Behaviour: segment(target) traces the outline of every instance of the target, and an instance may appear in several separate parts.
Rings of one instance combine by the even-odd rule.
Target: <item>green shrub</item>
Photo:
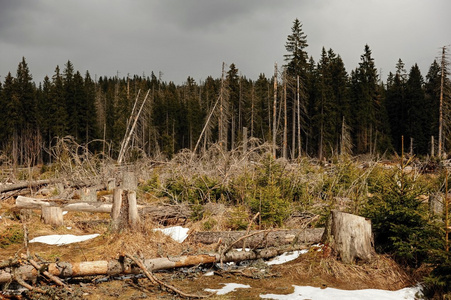
[[[263,187],[259,187],[254,196],[249,199],[249,205],[253,214],[260,212],[261,217],[262,225],[273,226],[281,226],[283,222],[289,217],[291,211],[290,208],[290,202],[286,198],[282,197],[280,187],[274,184],[270,184]]]
[[[246,207],[241,205],[237,205],[239,206],[236,206],[230,211],[228,216],[227,225],[230,229],[235,230],[243,230],[247,229],[249,222],[249,215],[248,211]]]
[[[428,209],[426,204],[422,202],[418,196],[423,195],[423,187],[419,185],[416,177],[412,174],[407,174],[401,170],[395,170],[388,174],[386,186],[381,185],[378,190],[374,189],[375,194],[368,201],[363,210],[363,215],[371,219],[374,233],[375,231],[375,244],[378,251],[390,253],[394,256],[397,261],[405,265],[416,267],[420,266],[428,257],[431,250],[439,248],[441,244],[438,228],[428,218]]]

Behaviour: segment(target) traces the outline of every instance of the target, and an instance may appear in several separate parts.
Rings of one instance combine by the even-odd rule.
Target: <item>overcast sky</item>
[[[41,83],[45,75],[52,76],[57,65],[62,69],[69,59],[83,75],[87,69],[92,76],[115,76],[118,71],[120,77],[137,74],[149,76],[152,71],[157,75],[162,72],[164,81],[172,81],[181,85],[190,75],[198,82],[209,76],[220,78],[222,61],[228,65],[234,63],[242,75],[255,80],[264,72],[268,78],[272,75],[274,62],[284,64],[285,44],[295,18],[301,21],[309,45],[307,49],[308,54],[318,61],[323,45],[327,49],[331,48],[342,57],[348,72],[357,67],[366,43],[370,46],[377,67],[385,81],[389,71],[393,72],[399,57],[403,60],[408,71],[414,63],[418,63],[424,77],[432,61],[440,56],[440,47],[451,44],[451,0],[228,0],[4,0],[0,0],[0,81],[4,82],[4,78],[9,71],[15,76],[19,62],[25,57],[34,80]]]

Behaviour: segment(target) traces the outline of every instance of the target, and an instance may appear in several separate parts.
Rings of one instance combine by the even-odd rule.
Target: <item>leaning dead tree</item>
[[[135,113],[136,108],[138,101],[140,92],[138,92],[130,117],[124,138],[121,144],[121,146],[117,162],[120,164],[123,162],[128,145],[133,134],[137,123],[147,99],[150,92],[150,88],[146,94],[144,99],[139,109],[136,113],[136,116]]]

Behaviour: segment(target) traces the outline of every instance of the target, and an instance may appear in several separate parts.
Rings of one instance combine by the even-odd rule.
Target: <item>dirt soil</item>
[[[294,292],[293,285],[307,285],[324,288],[331,287],[343,289],[363,289],[370,288],[395,290],[416,284],[415,278],[407,273],[388,257],[378,256],[372,263],[362,264],[344,265],[330,255],[330,249],[322,246],[311,248],[309,252],[290,262],[280,265],[268,266],[261,261],[245,262],[246,266],[224,269],[217,265],[198,266],[155,273],[158,278],[186,293],[204,295],[209,295],[204,289],[219,289],[226,283],[237,283],[249,285],[253,288],[240,289],[222,296],[213,296],[209,299],[259,299],[259,295],[268,293],[287,294]],[[64,217],[65,225],[57,228],[43,224],[40,220],[40,212],[36,210],[23,212],[15,210],[13,198],[0,203],[0,261],[27,253],[23,241],[24,227],[28,230],[29,240],[38,236],[52,234],[70,234],[79,235],[99,233],[100,236],[88,241],[61,246],[55,246],[38,243],[31,243],[28,248],[29,254],[47,262],[64,261],[74,262],[115,259],[123,253],[137,254],[142,257],[149,258],[205,253],[213,250],[213,246],[197,245],[186,243],[178,243],[159,232],[151,230],[159,225],[145,219],[141,229],[134,232],[111,233],[109,226],[109,214],[69,212]],[[180,296],[153,284],[144,276],[113,278],[105,276],[85,278],[73,278],[68,281],[73,290],[72,294],[41,277],[34,285],[48,291],[47,296],[34,292],[23,292],[15,296],[8,292],[0,292],[0,298],[35,299],[179,299]],[[195,230],[200,224],[187,222],[184,226]],[[209,271],[214,271],[213,276],[204,276]]]

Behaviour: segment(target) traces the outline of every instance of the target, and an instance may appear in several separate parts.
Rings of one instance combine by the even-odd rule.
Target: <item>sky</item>
[[[357,67],[366,44],[370,46],[376,67],[385,81],[389,72],[394,72],[397,61],[401,58],[405,64],[407,72],[417,62],[424,77],[434,59],[439,59],[442,46],[451,46],[451,1],[446,0],[208,0],[0,0],[0,82],[10,72],[15,77],[19,62],[25,57],[35,82],[42,82],[45,76],[52,77],[57,65],[62,69],[69,59],[82,75],[88,70],[92,78],[134,75],[148,76],[153,72],[164,81],[183,84],[190,75],[197,83],[209,77],[220,78],[223,61],[227,69],[233,62],[241,75],[255,81],[262,72],[268,77],[272,76],[275,64],[284,65],[285,44],[295,18],[299,19],[308,42],[307,53],[318,62],[322,48],[331,49],[343,58],[348,73]]]

